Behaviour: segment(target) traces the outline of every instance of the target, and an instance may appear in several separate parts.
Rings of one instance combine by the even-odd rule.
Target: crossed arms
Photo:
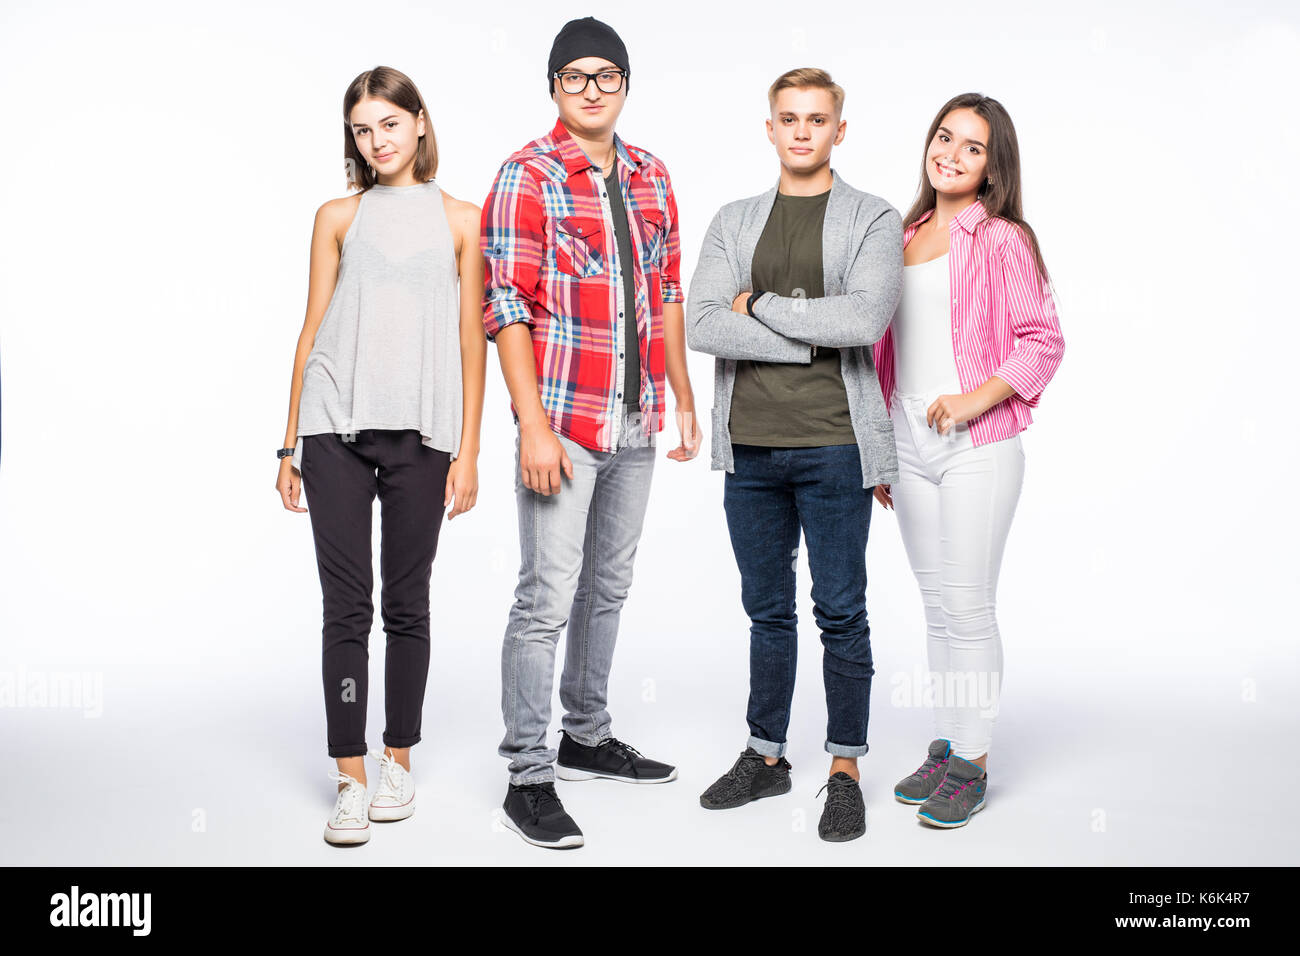
[[[743,290],[738,287],[735,242],[726,238],[722,223],[723,209],[715,215],[705,235],[698,264],[691,280],[686,313],[686,332],[689,348],[723,358],[806,364],[811,362],[812,346],[840,348],[872,345],[884,335],[901,296],[902,232],[900,215],[891,208],[880,213],[872,222],[852,256],[846,276],[844,294],[811,299],[764,293],[752,307],[757,318],[731,310],[733,301]]]

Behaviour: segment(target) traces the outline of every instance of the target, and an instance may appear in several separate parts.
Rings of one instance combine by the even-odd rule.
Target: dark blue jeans
[[[798,644],[795,593],[795,572],[801,529],[808,548],[814,616],[822,634],[824,680],[828,717],[825,750],[835,756],[854,757],[865,755],[871,679],[874,674],[865,602],[866,576],[865,558],[873,491],[864,487],[857,444],[788,448],[734,444],[734,471],[724,475],[724,504],[731,540],[741,577],[743,606],[750,619],[750,692],[747,717],[751,734],[748,745],[766,756],[783,757],[795,680]]]

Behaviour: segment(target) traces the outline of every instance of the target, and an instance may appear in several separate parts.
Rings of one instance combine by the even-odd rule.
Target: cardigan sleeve
[[[847,271],[844,294],[817,298],[788,297],[768,292],[755,301],[753,311],[766,326],[783,335],[798,337],[812,345],[836,348],[872,345],[881,339],[893,317],[902,292],[902,227],[899,212],[888,206],[875,217],[865,231]]]
[[[687,301],[685,330],[688,348],[726,359],[750,360],[804,364],[811,364],[811,347],[808,342],[783,335],[747,314],[732,311],[732,302],[741,291],[731,261],[737,241],[731,231],[724,231],[722,210],[718,211],[708,227],[698,261],[691,279]]]

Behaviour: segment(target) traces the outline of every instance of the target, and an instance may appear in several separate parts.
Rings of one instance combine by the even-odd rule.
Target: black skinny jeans
[[[430,657],[430,577],[441,525],[450,454],[423,446],[417,430],[361,430],[353,442],[338,434],[303,435],[302,482],[312,526],[323,598],[323,675],[329,757],[363,756],[367,751],[365,732],[368,694],[368,643],[373,620],[372,511],[376,493],[381,503],[381,611],[387,640],[384,683],[386,722],[382,741],[389,747],[410,747],[421,739],[421,715]]]

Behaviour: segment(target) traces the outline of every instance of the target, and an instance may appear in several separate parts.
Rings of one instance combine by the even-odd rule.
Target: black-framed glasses
[[[623,81],[629,72],[625,70],[608,70],[597,73],[585,73],[577,71],[557,71],[551,75],[560,80],[561,88],[565,93],[574,95],[583,93],[593,80],[601,92],[609,94],[616,93],[622,88]]]

